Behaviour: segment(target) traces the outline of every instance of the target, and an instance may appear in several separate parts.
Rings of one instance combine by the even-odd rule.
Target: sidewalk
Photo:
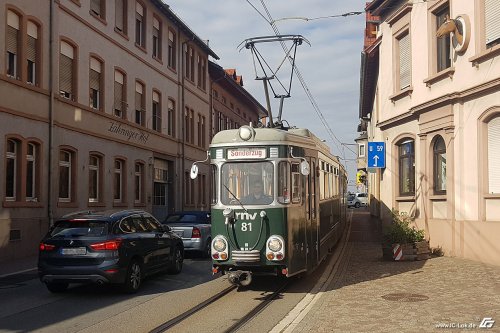
[[[462,259],[445,257],[437,257],[424,261],[399,262],[383,261],[378,220],[371,218],[368,211],[357,210],[354,214],[351,229],[351,236],[338,270],[337,274],[323,295],[304,318],[296,327],[294,332],[500,332],[500,268]],[[486,328],[494,321],[493,328]],[[481,321],[487,327],[480,328]]]
[[[33,270],[36,271],[37,267],[37,263],[38,257],[37,255],[33,255],[33,256],[16,259],[4,261],[0,263],[0,279],[13,274],[21,273]]]

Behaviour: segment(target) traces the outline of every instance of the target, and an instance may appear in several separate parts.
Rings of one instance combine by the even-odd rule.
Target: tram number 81
[[[245,232],[248,231],[252,231],[252,223],[242,223],[241,226],[241,231]]]

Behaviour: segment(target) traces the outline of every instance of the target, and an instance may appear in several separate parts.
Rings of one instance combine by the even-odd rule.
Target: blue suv
[[[51,292],[61,292],[67,289],[70,283],[93,283],[102,284],[107,283],[120,284],[126,292],[136,292],[146,276],[159,271],[167,271],[174,274],[181,273],[184,257],[184,249],[182,239],[148,213],[140,210],[126,210],[115,212],[80,212],[68,215],[56,221],[39,245],[38,276]]]

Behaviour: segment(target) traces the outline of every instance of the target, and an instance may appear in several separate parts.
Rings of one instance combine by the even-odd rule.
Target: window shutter
[[[73,64],[73,60],[69,57],[61,53],[60,58],[60,67],[59,80],[60,90],[65,92],[71,94],[73,93],[72,89],[73,75],[72,70]]]
[[[14,53],[12,54],[17,54],[18,52],[18,30],[15,28],[9,25],[8,27],[7,25],[7,39],[6,46],[7,52]]]
[[[30,36],[28,36],[27,39],[27,60],[34,62],[36,61],[36,39]]]
[[[100,83],[100,73],[92,69],[91,68],[89,77],[90,81],[89,84],[90,88],[95,90],[99,91]]]
[[[123,111],[122,108],[123,102],[122,104],[123,98],[123,85],[120,83],[116,81],[115,80],[114,87],[114,109],[117,110]]]
[[[492,43],[500,38],[500,4],[498,0],[485,0],[485,26],[486,44]]]
[[[488,191],[490,193],[500,194],[500,116],[495,117],[488,124],[488,178],[489,182]]]
[[[123,32],[124,22],[124,16],[123,18],[124,9],[123,0],[116,0],[115,3],[115,25],[117,29]]]
[[[137,111],[141,111],[142,109],[142,94],[138,92],[136,92],[135,97],[135,108]]]
[[[400,90],[404,89],[410,86],[411,82],[411,64],[410,45],[410,41],[409,34],[407,34],[399,40],[400,64]]]

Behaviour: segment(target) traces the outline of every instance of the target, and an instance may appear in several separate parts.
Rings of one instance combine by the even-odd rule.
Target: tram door
[[[316,190],[317,186],[316,173],[316,160],[312,157],[309,162],[311,166],[311,172],[307,178],[306,185],[306,208],[307,224],[306,228],[307,246],[307,269],[309,270],[316,266],[318,262],[318,249],[319,245],[318,230],[318,223],[317,218],[318,214],[317,210],[317,199]]]

